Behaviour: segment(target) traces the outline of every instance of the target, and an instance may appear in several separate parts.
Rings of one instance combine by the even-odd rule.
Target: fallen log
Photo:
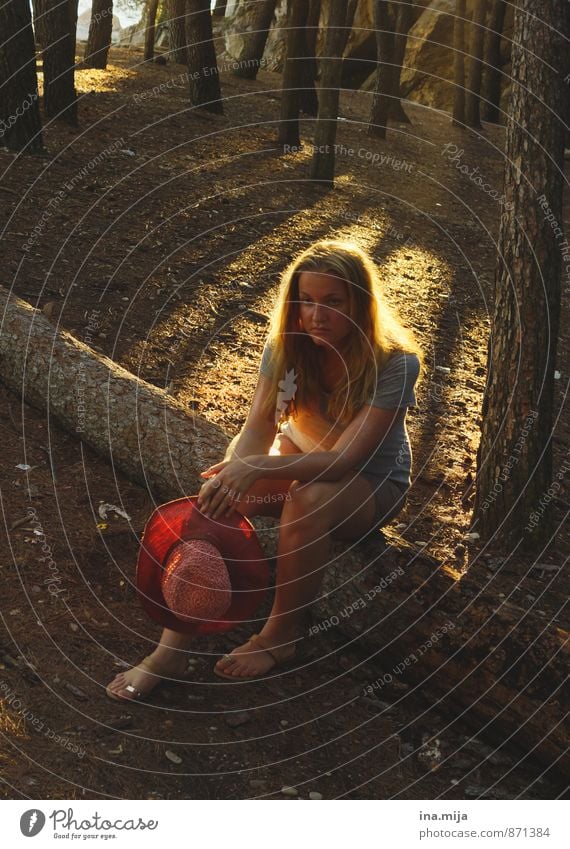
[[[568,734],[564,721],[567,711],[568,633],[535,613],[498,600],[484,589],[486,580],[476,563],[461,579],[442,569],[441,565],[389,533],[385,532],[392,545],[384,546],[380,537],[352,546],[336,544],[315,609],[316,619],[309,637],[315,638],[337,627],[371,664],[377,676],[363,686],[363,693],[375,694],[394,680],[413,682],[429,691],[456,718],[459,712],[485,733],[502,734],[545,763],[569,775]],[[193,415],[163,391],[143,381],[63,331],[58,331],[40,312],[0,287],[0,307],[3,316],[0,337],[0,379],[29,403],[46,411],[48,428],[52,419],[92,447],[107,461],[166,501],[197,490],[200,470],[219,459],[228,441],[224,433],[203,419]],[[257,523],[268,557],[276,553],[276,532],[270,520],[258,519]]]

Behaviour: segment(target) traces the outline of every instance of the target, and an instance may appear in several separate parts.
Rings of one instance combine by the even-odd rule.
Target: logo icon
[[[46,818],[43,812],[38,809],[31,809],[22,814],[20,821],[20,828],[23,835],[29,837],[33,837],[40,833],[45,824]]]

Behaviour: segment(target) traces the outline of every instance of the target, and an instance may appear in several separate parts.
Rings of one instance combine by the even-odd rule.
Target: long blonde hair
[[[294,259],[283,273],[277,302],[272,315],[268,337],[272,348],[271,362],[273,377],[271,389],[263,404],[268,415],[276,408],[280,382],[292,367],[296,372],[296,395],[285,413],[294,417],[299,409],[317,398],[322,389],[319,352],[308,334],[301,330],[299,304],[299,280],[301,273],[306,271],[330,274],[346,282],[349,302],[349,317],[359,331],[350,335],[343,355],[346,366],[346,376],[331,393],[327,409],[328,416],[342,424],[348,423],[374,393],[379,373],[393,354],[400,352],[415,353],[423,365],[423,355],[413,333],[404,327],[395,311],[385,301],[378,271],[370,257],[355,243],[337,240],[321,240],[312,245]]]

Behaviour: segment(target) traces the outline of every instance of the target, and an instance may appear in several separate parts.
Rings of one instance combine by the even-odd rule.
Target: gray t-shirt
[[[419,375],[420,363],[416,353],[398,353],[393,355],[378,375],[376,390],[368,400],[369,405],[384,409],[399,410],[388,433],[379,441],[378,446],[369,459],[359,464],[355,468],[389,479],[406,487],[410,487],[410,480],[412,461],[412,453],[406,425],[406,415],[408,406],[417,406],[414,388]],[[283,427],[283,433],[289,431],[291,438],[303,451],[311,450],[311,442],[301,438],[302,434],[292,421],[290,428]],[[265,342],[259,372],[265,376],[272,377],[271,354],[269,342]],[[323,420],[329,423],[329,428],[333,428],[335,423],[326,415],[326,397],[322,397],[320,404]]]

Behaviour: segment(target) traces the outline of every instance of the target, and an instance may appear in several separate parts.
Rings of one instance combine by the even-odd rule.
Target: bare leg
[[[371,485],[366,479],[353,474],[338,482],[294,483],[291,488],[292,499],[284,503],[280,527],[276,593],[271,613],[259,635],[266,645],[277,648],[281,661],[295,653],[295,641],[301,636],[306,611],[316,596],[322,580],[323,571],[329,559],[332,531],[337,538],[356,539],[371,529],[375,510]],[[227,675],[238,677],[256,677],[264,674],[275,665],[275,658],[249,641],[218,662],[217,669]],[[352,514],[348,505],[355,505]]]

